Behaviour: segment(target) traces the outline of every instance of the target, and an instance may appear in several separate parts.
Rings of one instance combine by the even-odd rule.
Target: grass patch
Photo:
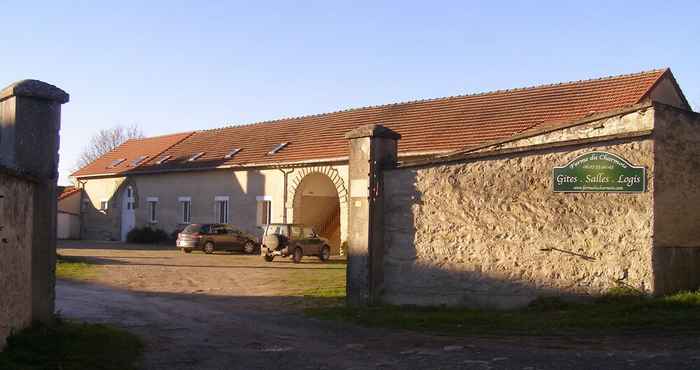
[[[76,323],[58,320],[55,324],[50,325],[36,324],[9,337],[4,351],[0,353],[0,369],[9,370],[82,370],[86,369],[103,370],[127,370],[139,368],[143,347],[141,340],[135,335],[116,328],[104,325]]]
[[[96,266],[87,262],[79,257],[57,255],[56,272],[56,277],[60,279],[75,280],[88,280],[96,276]]]
[[[538,299],[529,306],[518,310],[503,311],[434,307],[383,306],[366,308],[350,308],[342,305],[327,307],[312,307],[305,310],[306,314],[322,319],[347,321],[370,327],[383,327],[455,335],[495,335],[512,334],[516,335],[609,334],[620,334],[646,332],[674,334],[700,331],[700,292],[686,292],[664,297],[653,298],[637,294],[618,294],[614,292],[591,303],[572,303],[553,298]]]
[[[295,305],[300,305],[304,308],[317,307],[336,307],[344,304],[346,293],[346,266],[344,263],[326,264],[325,268],[311,269],[290,269],[280,280],[280,282],[291,296],[301,297],[299,301],[293,301]]]

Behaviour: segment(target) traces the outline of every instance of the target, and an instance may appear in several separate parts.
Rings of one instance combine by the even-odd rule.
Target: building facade
[[[470,195],[488,189],[501,189],[490,177],[506,164],[513,177],[534,170],[522,159],[472,170],[404,171],[405,166],[426,161],[449,161],[466,152],[476,155],[519,145],[521,151],[534,150],[546,142],[564,142],[551,137],[566,137],[569,125],[591,117],[628,111],[633,112],[601,129],[601,121],[575,133],[576,140],[594,141],[604,133],[624,135],[653,128],[649,117],[636,114],[653,102],[685,111],[691,110],[669,69],[642,73],[591,80],[356,109],[331,113],[129,141],[91,164],[73,174],[77,186],[83,189],[81,204],[82,238],[123,241],[132,227],[150,226],[173,232],[190,223],[225,222],[255,233],[267,222],[293,222],[311,225],[332,241],[334,254],[340,253],[342,244],[352,239],[350,208],[357,204],[357,197],[377,197],[365,183],[350,177],[350,145],[344,134],[362,125],[380,123],[401,135],[397,148],[398,168],[377,173],[391,198],[387,199],[385,257],[380,263],[382,282],[372,283],[381,288],[383,299],[394,303],[469,304],[462,293],[446,294],[434,299],[420,299],[420,291],[435,292],[440,286],[463,290],[472,279],[440,273],[465,263],[480,271],[504,268],[501,262],[518,263],[519,253],[508,245],[526,243],[514,235],[494,224],[497,220],[521,221],[518,209],[499,203],[496,194],[484,194],[482,198],[469,200],[461,193],[442,191],[424,198],[431,190],[468,183]],[[617,235],[620,248],[627,248],[645,234],[634,231],[637,225],[611,225],[614,230],[596,229],[598,233]],[[630,159],[652,170],[651,153],[653,147],[643,142],[622,150]],[[644,204],[638,217],[649,222],[651,203],[641,199],[652,195],[649,190],[634,200]],[[584,209],[568,209],[576,223],[597,215]],[[524,229],[516,233],[534,239],[554,224],[547,223],[540,229]],[[582,229],[563,228],[557,232],[590,240]],[[545,274],[554,266],[527,265],[528,274]],[[533,195],[549,184],[516,183],[533,189]],[[484,252],[495,243],[504,246],[497,256]],[[450,213],[452,207],[480,210],[477,216],[467,211]],[[645,274],[630,268],[619,273],[628,276]],[[595,293],[601,286],[592,289],[576,288],[571,291]],[[489,256],[490,260],[472,261],[469,256]],[[431,199],[433,208],[414,198]],[[511,295],[531,299],[534,293]],[[542,133],[519,139],[524,133]],[[448,280],[459,277],[448,285],[439,275]],[[557,197],[542,193],[549,201]],[[649,257],[653,251],[637,252]],[[596,207],[594,200],[584,207]],[[630,239],[618,238],[631,233]],[[550,214],[553,223],[559,218]]]

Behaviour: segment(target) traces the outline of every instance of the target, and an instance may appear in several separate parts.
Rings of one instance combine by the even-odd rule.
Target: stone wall
[[[4,344],[4,339],[13,330],[22,328],[30,323],[32,318],[31,283],[32,224],[33,194],[34,183],[0,172],[0,349]]]
[[[394,169],[384,172],[385,194],[385,245],[383,302],[399,304],[484,306],[506,308],[523,305],[541,295],[582,295],[599,294],[622,283],[644,291],[653,289],[652,252],[652,203],[654,168],[651,140],[647,137],[537,150],[463,161],[458,163]],[[595,150],[607,151],[622,156],[635,165],[647,166],[648,191],[640,194],[587,193],[553,193],[552,188],[552,167],[566,164],[577,156]]]
[[[57,197],[56,192],[61,105],[69,100],[68,94],[54,86],[35,80],[23,80],[0,90],[0,350],[4,345],[5,337],[11,330],[21,329],[32,321],[50,322],[54,318],[55,285]]]
[[[700,114],[658,104],[655,110],[654,148],[656,168],[654,198],[654,247],[655,293],[662,294],[682,290],[697,290],[700,286],[700,184],[697,179],[700,169]]]
[[[121,195],[118,191],[126,179],[123,177],[114,177],[116,178],[94,179],[84,182],[83,195],[83,203],[81,207],[81,238],[89,240],[120,240],[121,220]],[[107,210],[101,210],[101,201],[108,201],[108,206]]]

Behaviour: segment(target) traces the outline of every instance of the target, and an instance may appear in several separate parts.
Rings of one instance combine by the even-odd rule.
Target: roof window
[[[166,161],[172,157],[171,155],[166,155],[162,157],[155,163],[159,165],[164,163]]]
[[[206,153],[204,152],[200,152],[195,154],[187,160],[190,162],[194,161],[201,157]]]
[[[120,158],[113,161],[112,162],[109,167],[115,167],[122,163],[127,159],[125,158]]]
[[[142,163],[148,156],[146,155],[142,155],[132,161],[132,165],[135,166],[136,166]]]
[[[288,142],[284,142],[277,145],[277,146],[267,153],[267,155],[273,155],[277,153],[284,148],[290,143]]]
[[[225,159],[229,159],[233,157],[239,152],[241,151],[241,148],[234,148],[234,149],[229,152],[229,153],[224,156]]]

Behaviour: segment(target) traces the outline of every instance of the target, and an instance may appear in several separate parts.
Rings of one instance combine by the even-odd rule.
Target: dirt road
[[[253,256],[231,255],[185,255],[169,250],[146,250],[137,246],[64,244],[60,252],[65,255],[85,256],[100,264],[100,276],[90,283],[61,281],[57,285],[57,309],[66,317],[85,321],[111,323],[141,335],[146,343],[145,369],[154,369],[594,369],[679,369],[700,368],[700,354],[695,338],[521,338],[451,338],[388,330],[362,328],[347,324],[321,321],[304,316],[300,311],[302,300],[298,294],[298,285],[289,283],[288,279],[310,278],[311,284],[326,284],[345,272],[342,263],[324,265],[310,259],[298,266],[284,262],[265,264]]]

